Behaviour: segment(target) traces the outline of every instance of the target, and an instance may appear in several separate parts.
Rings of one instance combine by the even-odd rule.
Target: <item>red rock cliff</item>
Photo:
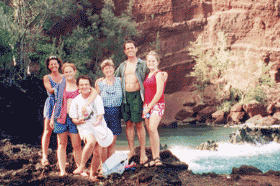
[[[228,39],[229,47],[233,50],[243,51],[250,47],[253,59],[261,57],[265,62],[277,62],[279,58],[280,22],[280,0],[135,0],[134,9],[133,13],[136,16],[139,27],[143,32],[144,36],[140,42],[141,46],[140,53],[144,54],[151,49],[150,43],[156,39],[158,32],[162,57],[161,67],[170,74],[167,86],[167,93],[172,93],[181,90],[187,90],[192,79],[184,77],[191,71],[194,62],[189,55],[188,49],[191,41],[195,41],[199,34],[202,34],[206,45],[210,47],[214,45],[216,41],[216,32],[223,31],[228,34]],[[276,80],[280,81],[280,76],[278,72],[280,65],[273,66],[276,73]]]

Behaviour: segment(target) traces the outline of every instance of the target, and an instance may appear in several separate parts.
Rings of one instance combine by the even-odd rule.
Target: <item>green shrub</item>
[[[198,88],[203,91],[205,87],[211,84],[218,84],[220,95],[224,96],[228,95],[222,92],[230,91],[230,102],[238,101],[242,103],[252,100],[263,102],[267,99],[263,89],[264,86],[274,86],[276,80],[270,76],[269,71],[273,63],[266,64],[260,60],[255,60],[251,59],[252,54],[249,47],[244,53],[238,52],[235,55],[228,49],[226,36],[222,31],[217,34],[218,39],[215,47],[210,48],[206,48],[201,35],[196,41],[192,43],[192,47],[190,48],[190,52],[196,62],[191,75],[196,77],[196,84]],[[225,99],[221,98],[219,100],[224,104],[228,105],[230,103],[223,103]],[[225,90],[222,88],[229,87],[229,89]]]

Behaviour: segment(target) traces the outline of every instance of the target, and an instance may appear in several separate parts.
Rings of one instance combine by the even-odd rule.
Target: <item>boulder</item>
[[[276,103],[272,103],[268,105],[267,110],[268,115],[269,114],[273,114],[274,112],[275,107]]]
[[[224,116],[220,116],[214,120],[213,123],[218,124],[226,124],[227,122],[226,118]]]
[[[227,121],[230,122],[240,123],[243,119],[245,114],[245,112],[230,112],[230,113],[227,118]]]
[[[224,117],[225,113],[224,111],[220,110],[217,111],[212,114],[212,118],[216,118],[215,119],[219,118]]]
[[[273,118],[275,118],[279,120],[280,120],[280,111],[277,111],[279,112],[275,112],[273,115]]]
[[[197,123],[197,119],[193,117],[189,117],[185,119],[181,122],[186,123],[193,124]]]
[[[194,98],[192,98],[183,103],[183,106],[195,106],[196,104],[196,102]]]
[[[262,171],[255,167],[247,165],[242,165],[242,166],[238,168],[234,167],[232,170],[232,173],[230,174],[234,174],[249,175],[255,175],[261,173],[262,173]]]
[[[262,123],[262,119],[264,118],[260,115],[256,115],[252,117],[245,122],[248,123],[252,123],[256,125],[258,125]]]
[[[259,125],[264,126],[269,126],[279,123],[279,120],[270,115],[266,117],[265,116],[262,120],[262,123]]]
[[[207,103],[201,102],[199,103],[195,106],[193,108],[193,112],[198,112],[204,109],[207,105]]]
[[[206,107],[200,111],[198,113],[196,119],[201,122],[201,121],[205,121],[210,118],[211,118],[212,113],[216,112],[216,108],[212,106],[208,106]]]
[[[230,111],[231,112],[239,112],[243,111],[243,106],[239,104],[234,104],[236,105],[233,105]]]
[[[276,118],[270,115],[266,117],[262,117],[261,115],[257,115],[253,117],[246,121],[246,123],[252,123],[256,125],[257,126],[270,126],[276,124],[280,123],[278,122],[280,121]]]
[[[255,100],[251,101],[250,103],[246,104],[243,105],[243,107],[247,114],[251,117],[256,116],[254,115],[259,115],[259,114],[264,117],[265,116],[267,116],[267,113],[265,108],[263,104],[258,102]]]
[[[274,112],[280,112],[280,102],[277,102],[274,107]]]

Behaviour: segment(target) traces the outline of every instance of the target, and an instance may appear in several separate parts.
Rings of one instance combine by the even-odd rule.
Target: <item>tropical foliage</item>
[[[140,35],[136,28],[136,24],[131,14],[133,0],[128,2],[127,9],[119,16],[114,15],[114,4],[112,0],[104,0],[102,8],[100,12],[95,12],[89,8],[91,4],[86,0],[82,0],[78,1],[74,0],[14,0],[11,1],[2,1],[0,4],[0,47],[3,48],[0,63],[1,76],[3,81],[11,80],[11,83],[19,79],[25,79],[27,74],[28,68],[31,62],[39,64],[39,72],[36,76],[41,77],[47,73],[45,69],[44,62],[47,57],[51,55],[57,55],[63,59],[61,60],[75,63],[81,73],[85,73],[95,77],[100,71],[98,67],[98,63],[105,58],[112,58],[117,65],[125,59],[122,49],[122,45],[126,39],[130,39]],[[86,24],[80,25],[75,23],[69,33],[57,34],[54,36],[50,32],[55,26],[60,27],[59,23],[70,19],[71,18],[76,19],[78,14],[85,20]],[[13,65],[16,64],[16,69]]]

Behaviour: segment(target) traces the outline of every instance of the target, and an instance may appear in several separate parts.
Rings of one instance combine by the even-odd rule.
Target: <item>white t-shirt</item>
[[[100,95],[97,95],[93,103],[87,107],[87,112],[88,110],[89,115],[87,118],[86,123],[78,125],[77,126],[81,139],[85,140],[85,137],[90,134],[95,135],[94,132],[94,128],[93,124],[95,124],[97,115],[100,115],[105,113],[102,99]],[[81,94],[77,96],[72,100],[69,113],[70,118],[78,118],[76,119],[84,118],[83,114],[82,113],[82,107],[87,103],[88,99],[84,99]],[[102,120],[101,125],[107,126],[103,116]]]

